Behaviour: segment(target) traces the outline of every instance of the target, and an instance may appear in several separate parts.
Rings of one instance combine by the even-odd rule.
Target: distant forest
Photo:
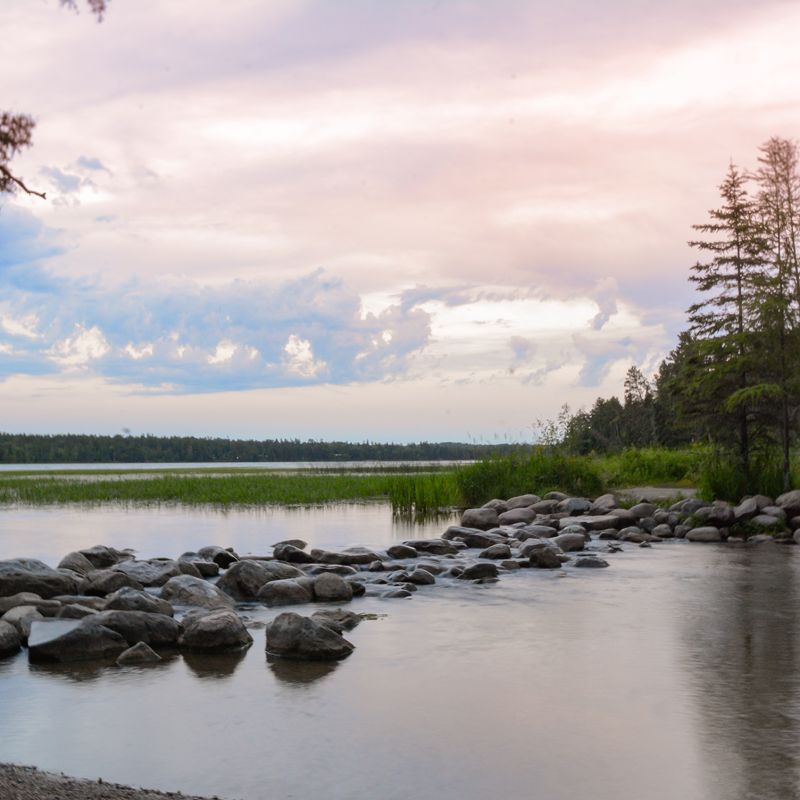
[[[425,442],[406,444],[363,442],[355,443],[291,439],[233,440],[219,438],[138,436],[60,435],[37,435],[0,433],[0,463],[10,464],[57,463],[239,462],[340,461],[365,460],[400,461],[425,460],[474,460],[521,449],[519,445],[497,444],[431,443]]]

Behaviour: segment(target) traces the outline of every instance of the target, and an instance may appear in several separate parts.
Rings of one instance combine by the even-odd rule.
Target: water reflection
[[[798,558],[777,544],[743,548],[736,554],[720,549],[719,562],[709,567],[703,592],[693,593],[686,603],[685,631],[690,678],[703,735],[698,738],[704,750],[708,769],[708,797],[775,800],[800,796],[799,759],[795,744],[800,736],[798,707],[797,598]]]
[[[319,661],[305,662],[287,659],[276,658],[271,656],[267,656],[268,667],[274,676],[280,681],[292,687],[301,688],[313,683],[333,673],[339,665],[338,662],[331,662]]]
[[[80,684],[94,681],[102,677],[111,670],[118,670],[113,660],[103,661],[97,661],[66,663],[30,663],[28,667],[32,675],[47,678],[55,679],[69,683]]]
[[[183,659],[190,670],[195,676],[203,680],[214,680],[231,677],[246,657],[247,649],[228,653],[184,653]]]

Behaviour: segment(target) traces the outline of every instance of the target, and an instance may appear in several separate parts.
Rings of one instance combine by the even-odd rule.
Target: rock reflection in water
[[[340,662],[310,661],[301,661],[277,658],[267,656],[268,667],[276,678],[282,682],[291,686],[302,687],[315,682],[333,673]]]
[[[247,649],[226,653],[196,653],[186,652],[182,655],[184,661],[192,673],[200,679],[213,680],[231,677],[247,655]]]
[[[721,551],[719,569],[709,568],[704,593],[694,594],[685,618],[685,636],[695,699],[704,735],[698,738],[704,746],[708,771],[708,797],[729,800],[733,798],[794,798],[800,796],[800,760],[795,746],[800,736],[800,705],[796,628],[798,624],[797,599],[798,559],[779,545],[765,544],[743,548],[737,555]]]

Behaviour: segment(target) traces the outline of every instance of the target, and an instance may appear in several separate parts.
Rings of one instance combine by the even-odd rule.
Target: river
[[[796,742],[800,736],[800,671],[798,661],[798,557],[796,548],[701,545],[677,541],[605,555],[612,567],[602,570],[522,571],[504,575],[498,584],[422,586],[411,600],[357,599],[349,608],[383,615],[346,634],[357,648],[346,661],[333,665],[266,662],[263,628],[253,630],[254,646],[240,658],[175,657],[154,668],[30,667],[24,654],[0,662],[0,759],[80,776],[242,800],[325,797],[334,800],[430,798],[572,800],[788,800],[800,792]],[[0,512],[0,558],[31,555],[54,564],[69,550],[98,543],[137,548],[141,556],[174,555],[211,543],[258,553],[280,538],[299,537],[316,546],[385,545],[405,538],[438,534],[443,522],[414,528],[394,522],[386,505],[343,505],[308,510],[216,510],[171,508],[5,509]],[[246,613],[256,621],[267,622],[278,611],[258,607]]]

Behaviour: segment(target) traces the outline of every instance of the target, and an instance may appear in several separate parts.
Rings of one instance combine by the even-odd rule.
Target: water
[[[468,460],[412,460],[408,461],[361,460],[357,461],[301,461],[279,462],[130,462],[64,463],[0,464],[0,472],[25,471],[40,471],[135,470],[149,470],[153,471],[199,469],[288,470],[346,470],[351,471],[385,469],[398,469],[402,467],[424,468],[429,467],[444,467],[475,463]]]
[[[253,630],[254,645],[242,658],[172,658],[155,668],[30,668],[24,655],[0,663],[0,758],[76,775],[244,800],[324,796],[335,800],[498,797],[543,800],[788,800],[800,792],[796,743],[800,734],[797,591],[799,562],[795,549],[772,546],[742,548],[675,542],[606,556],[613,564],[606,570],[523,571],[504,576],[499,584],[424,587],[409,601],[354,600],[351,609],[387,614],[347,634],[358,648],[349,659],[333,666],[266,662],[263,629]],[[255,551],[279,538],[298,536],[319,545],[384,544],[408,537],[409,529],[394,527],[386,506],[344,506],[306,511],[235,512],[162,510],[6,510],[0,517],[0,556],[35,555],[51,562],[70,549],[98,542],[137,547],[143,555],[173,554],[211,542]],[[247,613],[265,622],[276,612],[261,608]],[[434,524],[418,535],[439,531]]]

